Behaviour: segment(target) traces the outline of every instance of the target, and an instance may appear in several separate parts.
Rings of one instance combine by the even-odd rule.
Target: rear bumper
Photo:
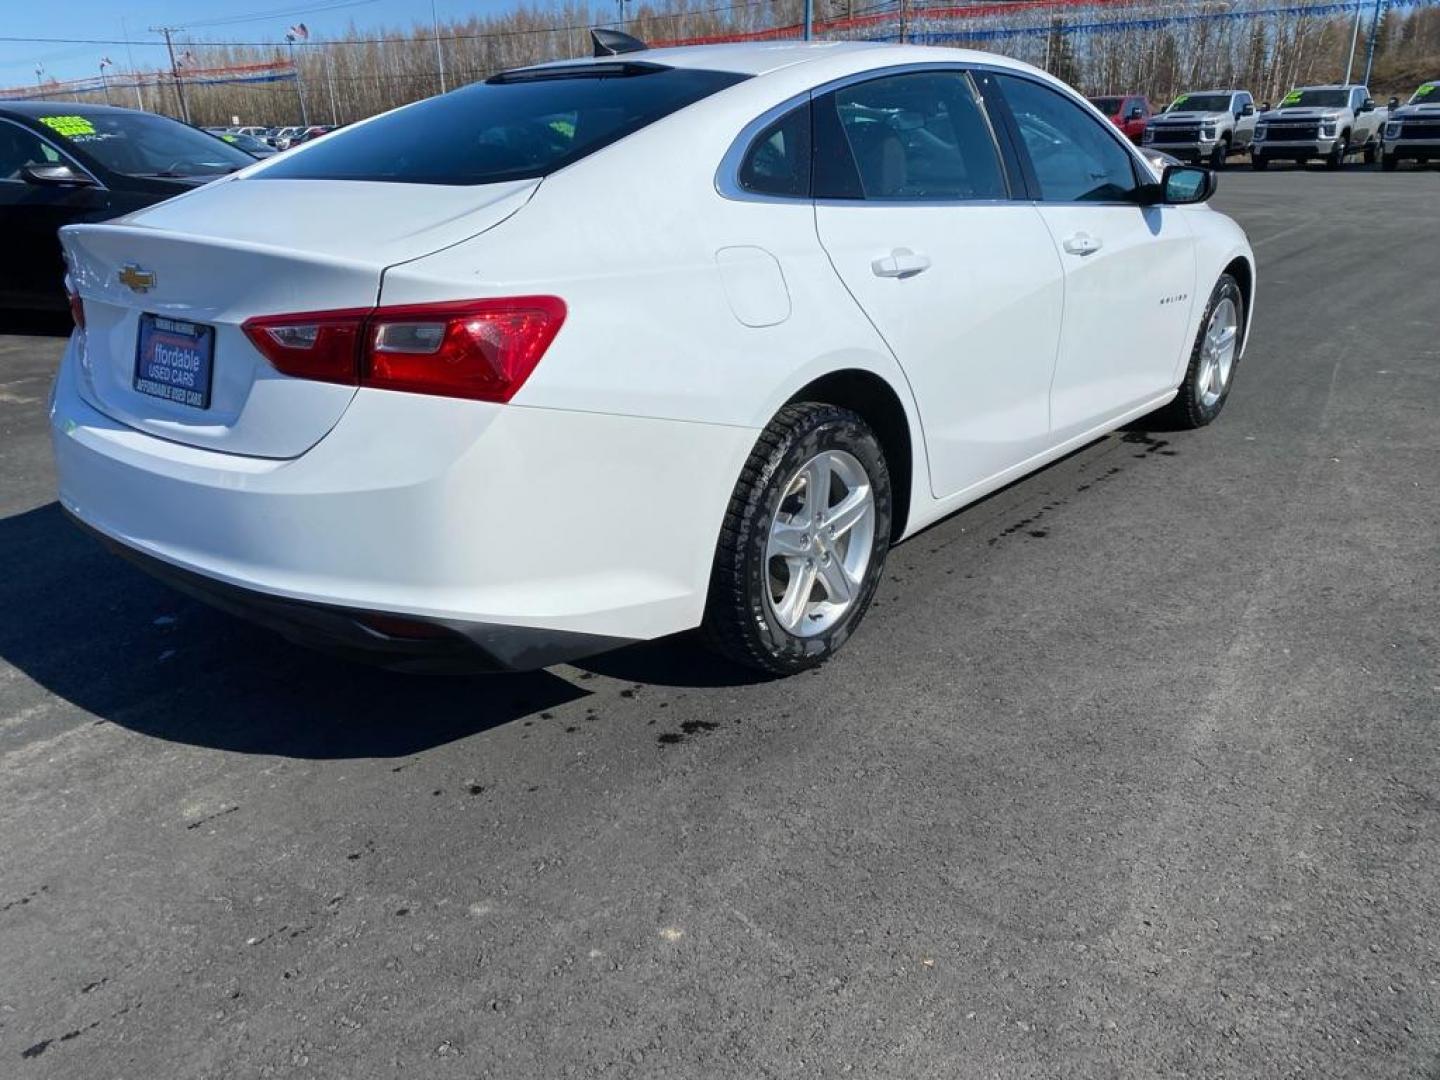
[[[724,508],[757,433],[745,428],[480,403],[362,389],[334,429],[302,457],[286,460],[252,458],[183,446],[128,428],[93,409],[77,392],[76,334],[57,378],[50,417],[62,505],[70,514],[152,571],[212,604],[275,627],[298,641],[404,661],[414,653],[478,652],[491,667],[532,668],[699,625]],[[447,637],[417,642],[377,635],[361,621],[368,612],[392,615],[447,629]]]
[[[532,670],[631,644],[631,639],[447,619],[397,617],[396,613],[367,611],[289,599],[235,586],[186,570],[136,550],[103,533],[66,511],[72,522],[111,551],[180,592],[227,613],[265,627],[304,647],[398,671],[425,672],[492,672]]]

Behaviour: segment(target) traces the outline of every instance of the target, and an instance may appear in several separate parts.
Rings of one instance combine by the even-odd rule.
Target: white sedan
[[[1108,431],[1163,408],[1168,424],[1203,426],[1223,408],[1245,340],[1255,289],[1254,257],[1240,228],[1205,205],[1214,181],[1204,169],[1169,167],[1160,178],[1097,111],[1050,75],[991,54],[926,47],[838,43],[696,47],[639,51],[522,69],[383,115],[116,222],[63,229],[77,327],[58,375],[51,416],[63,507],[117,550],[196,596],[274,627],[293,639],[414,669],[441,663],[525,669],[696,627],[730,658],[775,673],[795,672],[829,658],[860,624],[892,543]]]

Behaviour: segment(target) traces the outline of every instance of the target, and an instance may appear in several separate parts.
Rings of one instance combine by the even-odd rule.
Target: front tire
[[[775,675],[787,675],[822,664],[842,646],[865,615],[882,572],[890,538],[892,503],[890,478],[880,441],[858,413],[832,405],[812,402],[786,405],[760,435],[731,496],[717,546],[701,634],[713,649],[741,664]]]
[[[1398,156],[1391,154],[1382,155],[1381,162],[1381,171],[1392,172],[1397,170],[1399,163]]]
[[[1256,171],[1263,171],[1267,169],[1269,164],[1268,160],[1262,152],[1252,150],[1252,158],[1251,162],[1252,168]]]
[[[1378,139],[1366,143],[1363,149],[1363,160],[1366,165],[1374,165],[1381,155]]]
[[[1215,172],[1223,171],[1226,167],[1228,158],[1231,148],[1228,140],[1223,140],[1216,145],[1211,155],[1210,168]]]
[[[1174,428],[1199,428],[1212,422],[1222,410],[1233,383],[1234,371],[1239,361],[1245,326],[1244,297],[1237,280],[1229,274],[1223,274],[1212,291],[1191,356],[1187,371],[1176,398],[1163,411],[1163,418]]]
[[[1343,165],[1349,152],[1349,132],[1342,135],[1325,159],[1325,169],[1332,171],[1339,170]]]

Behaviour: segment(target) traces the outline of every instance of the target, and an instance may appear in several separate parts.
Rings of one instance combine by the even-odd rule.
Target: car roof
[[[23,116],[53,116],[58,114],[71,115],[134,114],[141,110],[111,106],[90,104],[78,104],[72,101],[40,101],[32,100],[16,101],[0,99],[0,110]]]
[[[854,41],[806,42],[786,41],[661,47],[609,57],[587,57],[526,66],[515,70],[630,62],[721,71],[744,75],[759,76],[797,65],[828,60],[860,70],[881,65],[888,60],[898,64],[930,61],[974,63],[1028,70],[1029,66],[997,54],[964,49]]]

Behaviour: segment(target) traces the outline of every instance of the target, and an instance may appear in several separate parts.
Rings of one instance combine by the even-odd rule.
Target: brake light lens
[[[567,310],[562,300],[552,296],[531,296],[254,318],[242,325],[246,335],[278,370],[292,376],[393,390],[507,403],[531,375],[563,324]]]
[[[70,279],[66,274],[65,284],[70,315],[76,327],[83,331],[86,327],[83,300]]]
[[[256,347],[279,372],[299,378],[353,385],[357,382],[359,344],[365,320],[371,309],[342,310],[253,318],[242,324],[242,329]]]

